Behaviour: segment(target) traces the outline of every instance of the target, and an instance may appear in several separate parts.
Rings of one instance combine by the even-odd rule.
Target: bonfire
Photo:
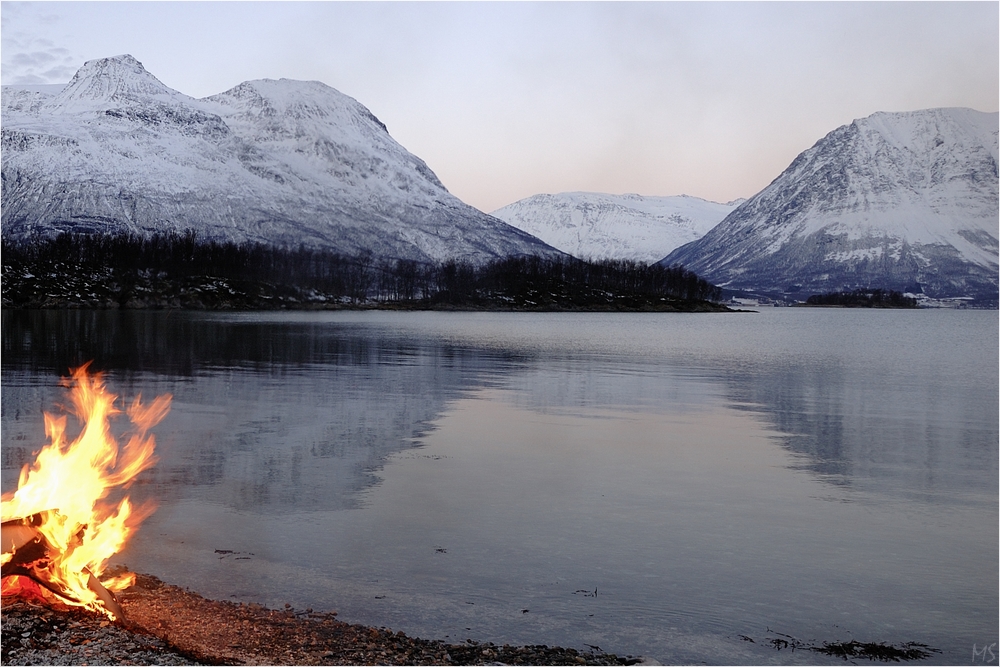
[[[116,501],[110,499],[129,487],[138,475],[156,462],[154,437],[148,431],[168,413],[171,397],[165,394],[145,405],[138,396],[124,411],[133,425],[126,442],[121,447],[111,432],[110,420],[123,413],[116,405],[118,397],[106,390],[102,374],[88,372],[89,363],[71,371],[71,377],[63,381],[68,388],[72,412],[81,424],[78,436],[70,442],[67,432],[67,416],[43,415],[48,443],[38,451],[35,461],[23,467],[16,492],[3,494],[0,506],[2,554],[2,595],[83,607],[103,613],[115,621],[124,617],[114,593],[129,587],[135,581],[132,573],[101,579],[110,558],[122,549],[135,528],[156,508],[150,503],[135,508],[127,495]]]

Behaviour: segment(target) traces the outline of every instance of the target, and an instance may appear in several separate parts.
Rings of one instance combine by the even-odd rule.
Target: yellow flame
[[[154,508],[150,505],[135,509],[127,496],[117,504],[102,502],[114,487],[128,487],[138,474],[156,463],[154,437],[146,433],[167,414],[172,396],[162,395],[146,406],[138,397],[126,411],[135,428],[126,444],[120,448],[111,433],[109,420],[122,412],[114,406],[117,396],[106,391],[101,373],[88,374],[88,364],[72,371],[68,382],[73,412],[83,425],[79,436],[69,443],[66,437],[66,417],[45,413],[45,428],[49,443],[40,450],[34,463],[22,468],[17,491],[2,498],[0,513],[4,521],[43,513],[43,523],[37,527],[50,546],[51,563],[44,574],[48,580],[89,608],[110,614],[87,584],[91,573],[100,579],[110,557],[122,549],[130,534]],[[110,591],[122,590],[130,585],[135,577],[123,576],[102,582]]]

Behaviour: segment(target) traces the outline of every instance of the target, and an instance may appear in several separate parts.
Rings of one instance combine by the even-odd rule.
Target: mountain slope
[[[594,193],[575,192],[552,195],[541,194],[519,200],[490,214],[573,256],[589,259],[629,259],[650,263],[658,260],[677,247],[701,237],[735,208],[735,204],[720,204],[689,196],[648,197],[635,194],[617,195]]]
[[[150,233],[195,230],[200,238],[328,248],[350,255],[369,249],[378,257],[426,260],[463,259],[477,262],[500,256],[556,253],[540,241],[461,202],[446,190],[427,165],[393,140],[382,123],[362,104],[319,82],[249,81],[221,94],[198,101],[164,85],[128,55],[87,62],[59,94],[3,89],[3,189],[2,232],[6,237],[51,236],[61,231]]]
[[[996,300],[998,283],[998,114],[962,109],[934,109],[903,113],[879,113],[838,128],[798,156],[787,169],[766,188],[741,205],[702,238],[679,248],[661,260],[666,264],[681,264],[722,287],[772,293],[799,290],[810,293],[873,287],[919,291],[934,297],[976,296]]]

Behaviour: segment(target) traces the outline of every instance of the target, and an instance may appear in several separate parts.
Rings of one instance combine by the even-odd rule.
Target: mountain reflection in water
[[[344,617],[426,635],[471,632],[481,640],[599,645],[668,661],[769,662],[785,658],[732,638],[776,625],[824,640],[851,617],[885,641],[922,641],[943,648],[946,663],[997,619],[997,321],[987,312],[863,312],[775,309],[757,314],[265,313],[3,311],[2,486],[8,491],[43,439],[41,412],[64,400],[57,378],[86,360],[107,373],[110,389],[121,396],[174,394],[173,410],[156,430],[160,460],[131,493],[161,504],[125,555],[129,562],[211,595],[319,608],[334,603]],[[600,579],[602,596],[585,601],[573,592]],[[254,553],[237,563],[221,550]]]
[[[211,499],[241,511],[333,510],[357,506],[357,492],[373,482],[372,474],[389,454],[412,446],[447,403],[504,365],[507,360],[457,348],[375,336],[365,329],[309,323],[222,322],[185,313],[90,311],[9,311],[4,313],[3,486],[15,485],[19,468],[31,460],[41,434],[41,413],[62,402],[57,380],[70,368],[93,359],[95,369],[106,372],[112,390],[123,396],[169,392],[175,394],[173,413],[158,428],[160,463],[143,478],[144,492],[163,500],[190,496],[189,488],[213,487]]]

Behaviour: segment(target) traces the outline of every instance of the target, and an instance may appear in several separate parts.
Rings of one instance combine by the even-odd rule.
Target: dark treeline
[[[50,240],[2,243],[4,304],[12,306],[44,306],[44,295],[57,300],[59,290],[72,292],[86,303],[88,294],[99,301],[110,299],[119,305],[140,307],[157,293],[168,293],[177,298],[198,291],[204,307],[228,307],[220,292],[244,295],[230,305],[253,307],[254,300],[277,298],[285,306],[305,301],[468,307],[553,308],[620,307],[642,309],[673,301],[717,302],[722,291],[682,267],[665,267],[624,260],[588,262],[568,257],[516,257],[493,260],[481,265],[457,261],[435,264],[399,259],[380,259],[367,252],[352,256],[311,248],[280,248],[261,244],[203,241],[194,235],[114,236],[64,234]],[[76,280],[70,288],[60,289],[60,281]]]
[[[842,292],[813,295],[809,296],[805,302],[809,305],[832,305],[848,307],[898,308],[917,308],[917,300],[912,297],[907,297],[902,293],[892,290],[875,289],[869,290],[859,289],[849,292]]]

